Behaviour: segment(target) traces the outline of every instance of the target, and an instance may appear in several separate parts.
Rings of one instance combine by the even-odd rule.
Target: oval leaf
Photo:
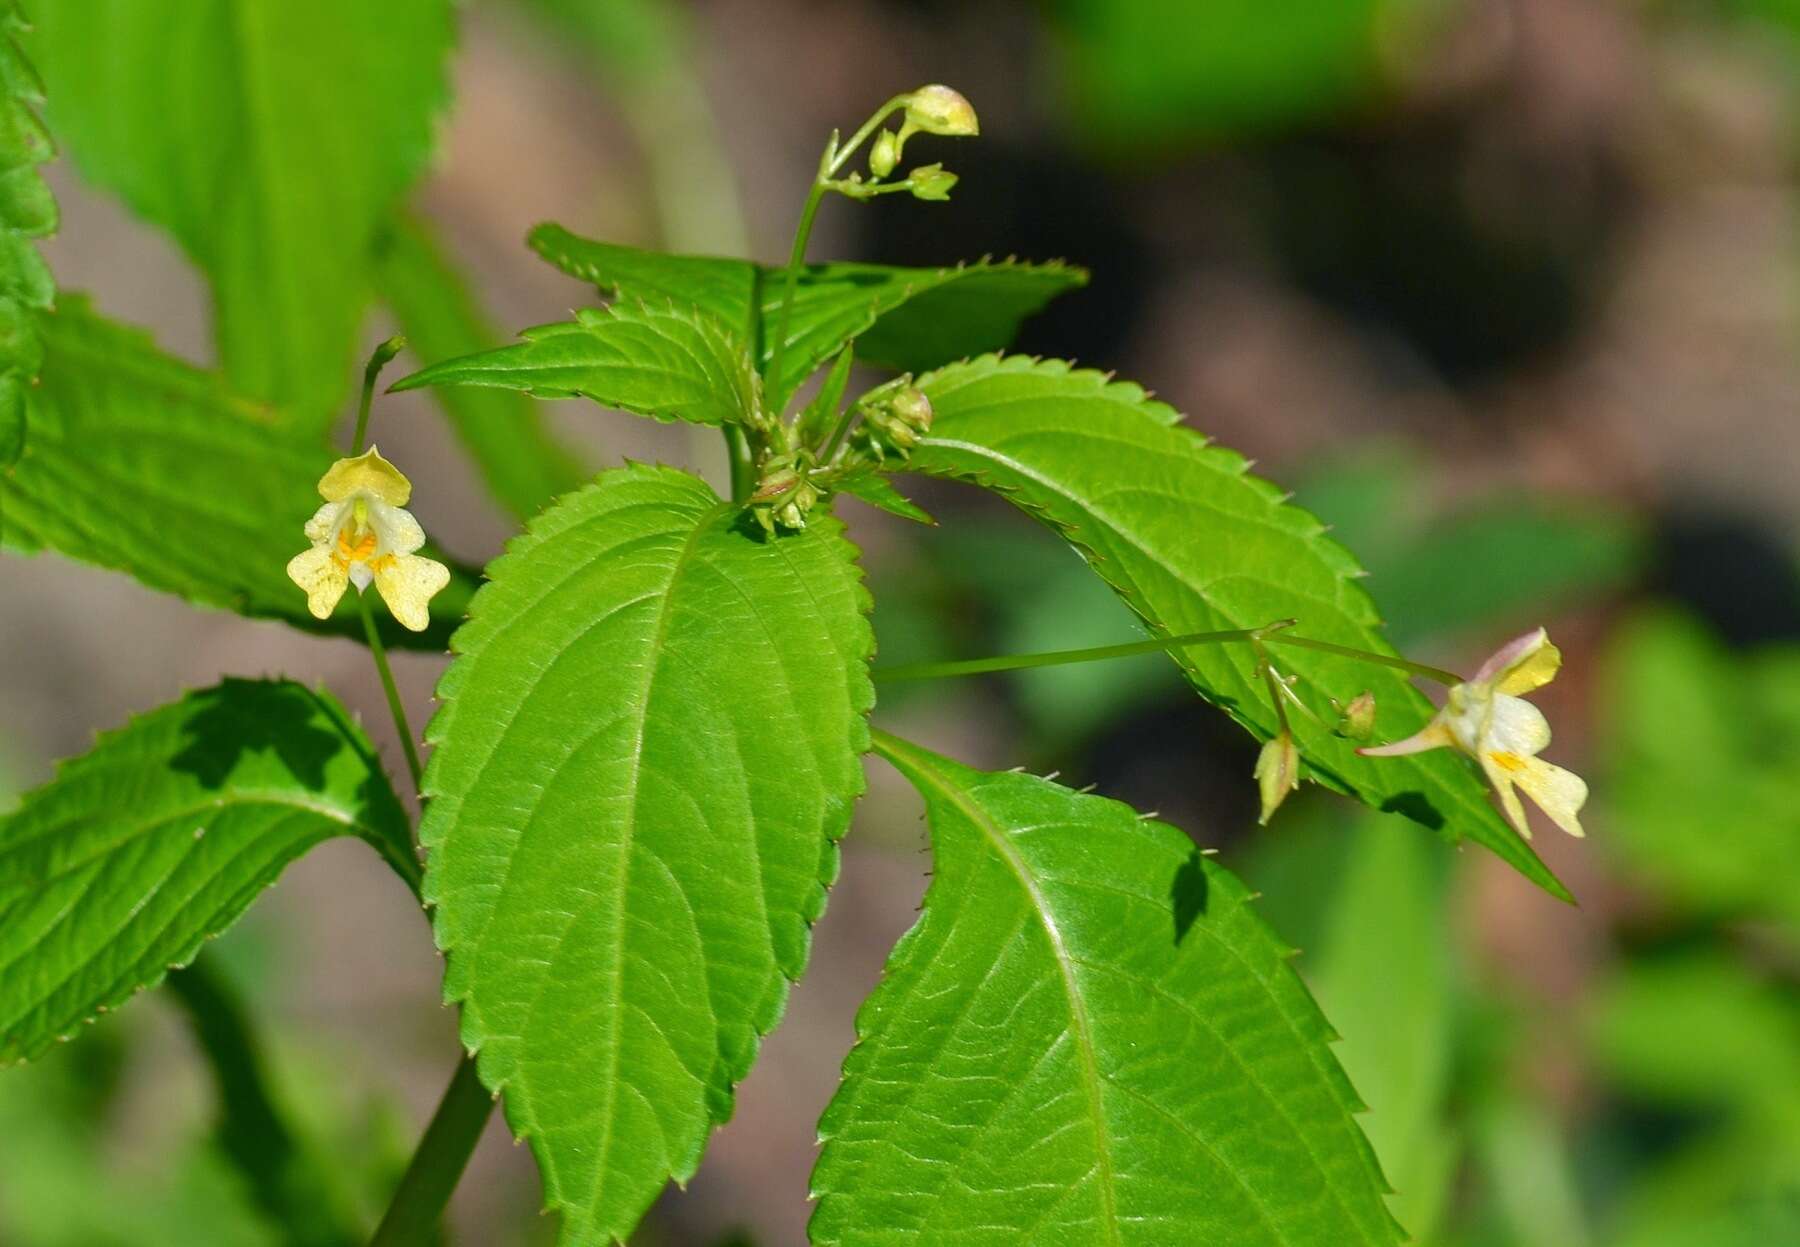
[[[853,551],[835,520],[817,513],[807,531],[764,542],[699,480],[670,468],[615,469],[543,513],[491,568],[441,685],[421,838],[429,850],[426,892],[447,963],[446,997],[463,1005],[462,1033],[489,1088],[504,1092],[509,1123],[537,1154],[549,1206],[563,1213],[562,1243],[601,1243],[625,1237],[667,1180],[692,1175],[711,1127],[730,1115],[734,1091],[802,969],[862,773],[871,643]]]
[[[1285,960],[1291,955],[1251,910],[1245,888],[1172,827],[1142,818],[1126,806],[1019,773],[981,774],[882,733],[875,747],[922,792],[930,821],[935,868],[921,919],[893,951],[882,983],[862,1008],[842,1085],[822,1119],[811,1238],[815,1244],[1259,1244],[1332,1247],[1398,1242],[1373,1154],[1351,1115],[1360,1107],[1327,1046],[1331,1031]]]
[[[99,738],[92,752],[64,764],[54,780],[26,796],[19,810],[0,820],[0,1062],[36,1057],[58,1039],[194,958],[203,941],[224,931],[291,861],[325,838],[354,834],[368,840],[413,887],[419,877],[406,817],[367,738],[333,698],[290,682],[231,679],[151,712]]]
[[[1310,513],[1289,504],[1276,486],[1249,474],[1247,460],[1181,426],[1179,414],[1138,387],[1057,361],[988,356],[948,367],[919,380],[936,413],[931,435],[912,452],[909,469],[993,488],[1063,534],[1158,636],[1246,628],[1296,618],[1296,636],[1391,655],[1356,562]],[[1446,750],[1399,758],[1365,759],[1323,725],[1290,715],[1311,778],[1383,810],[1401,813],[1447,836],[1480,842],[1551,893],[1568,900],[1567,891],[1490,803],[1472,764]],[[1382,736],[1398,740],[1424,724],[1433,709],[1398,670],[1313,651],[1271,645],[1278,667],[1302,677],[1302,692],[1346,703],[1365,689],[1375,693]],[[1205,645],[1176,650],[1174,657],[1198,691],[1263,740],[1273,735],[1278,723],[1248,645]]]

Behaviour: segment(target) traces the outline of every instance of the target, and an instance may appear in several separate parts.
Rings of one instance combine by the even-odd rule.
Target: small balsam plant
[[[25,314],[46,360],[2,489],[11,545],[57,550],[203,602],[365,641],[386,690],[408,766],[396,777],[333,695],[281,679],[225,680],[110,731],[0,823],[0,1057],[29,1060],[193,958],[299,855],[328,836],[361,836],[414,892],[432,926],[465,1051],[374,1241],[428,1242],[495,1100],[536,1159],[562,1245],[623,1242],[668,1183],[692,1176],[804,966],[873,752],[918,788],[927,812],[934,869],[921,915],[861,1010],[838,1092],[820,1120],[810,1236],[815,1244],[1389,1244],[1403,1239],[1323,1019],[1243,885],[1179,830],[1113,800],[1018,771],[981,772],[870,723],[881,684],[1166,651],[1193,688],[1264,744],[1254,770],[1265,823],[1303,779],[1489,849],[1550,893],[1568,895],[1532,851],[1520,790],[1575,835],[1585,785],[1540,757],[1551,731],[1524,695],[1553,678],[1561,658],[1541,628],[1505,645],[1469,680],[1393,653],[1352,558],[1315,519],[1137,385],[1063,362],[1003,353],[1021,319],[1085,277],[1067,264],[982,261],[931,270],[805,261],[810,231],[826,197],[945,199],[957,178],[938,163],[906,166],[915,136],[975,137],[977,113],[958,91],[934,84],[896,96],[821,156],[786,266],[635,250],[542,225],[529,240],[540,256],[598,291],[596,305],[502,347],[440,359],[392,389],[482,387],[718,427],[730,453],[729,496],[676,466],[614,466],[557,497],[480,573],[422,550],[433,499],[367,443],[375,376],[401,346],[385,342],[370,361],[349,454],[339,460],[272,430],[220,383],[67,298],[53,317]],[[1140,618],[1148,637],[1096,649],[883,668],[856,550],[839,514],[861,504],[932,523],[895,481],[914,474],[995,491],[1070,545]],[[108,483],[171,464],[208,507],[146,529],[107,511]],[[420,750],[387,667],[386,645],[442,648],[452,652]],[[327,1214],[252,1156],[240,1160],[265,1207],[291,1225]],[[129,408],[142,436],[129,451],[103,434]],[[852,364],[892,374],[853,396]],[[1412,684],[1415,676],[1449,686],[1439,711]],[[130,394],[93,362],[129,360]]]

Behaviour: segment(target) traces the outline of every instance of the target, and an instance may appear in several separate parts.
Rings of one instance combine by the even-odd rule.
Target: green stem
[[[358,602],[368,645],[381,680],[392,717],[401,740],[415,795],[422,793],[422,767],[415,742],[367,596],[359,589]]]
[[[406,339],[401,336],[395,336],[379,344],[372,353],[366,364],[360,398],[358,417],[352,441],[351,456],[360,454],[364,450],[371,409],[373,393],[379,373],[406,345]]]
[[[827,148],[826,161],[822,163],[820,179],[833,178],[848,160],[886,119],[895,111],[905,106],[910,93],[904,93],[890,99],[869,118],[851,137],[849,141],[840,147],[836,145],[834,136],[833,144]]]
[[[805,252],[816,217],[826,189],[826,179],[823,170],[826,161],[822,158],[820,174],[815,177],[801,214],[783,280],[783,295],[769,369],[765,375],[770,385],[779,386],[782,366],[786,348],[799,272],[803,265]],[[828,146],[825,159],[830,157],[832,149]]]
[[[1393,656],[1375,653],[1283,633],[1266,637],[1267,643],[1311,649],[1406,671],[1411,674],[1451,686],[1464,682],[1464,677],[1447,670]]]
[[[371,1241],[371,1247],[426,1247],[437,1242],[437,1229],[443,1213],[493,1109],[494,1101],[479,1079],[474,1058],[463,1055]]]
[[[359,1239],[315,1159],[290,1132],[267,1084],[260,1051],[249,1017],[229,983],[211,970],[209,961],[199,961],[168,976],[168,988],[187,1011],[194,1035],[212,1070],[218,1098],[217,1140],[221,1150],[244,1176],[252,1197],[291,1247],[348,1247]]]
[[[758,483],[756,466],[751,448],[744,430],[741,426],[728,424],[721,429],[726,444],[729,464],[731,497],[734,502],[743,503],[754,493]]]

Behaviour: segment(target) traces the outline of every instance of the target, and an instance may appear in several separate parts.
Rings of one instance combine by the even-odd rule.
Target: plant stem
[[[413,735],[366,595],[359,590],[358,601],[368,645],[382,683],[390,711],[402,743],[415,796],[422,791],[422,767]]]
[[[315,1159],[290,1132],[268,1087],[252,1023],[228,981],[213,972],[204,959],[168,976],[168,988],[187,1011],[195,1038],[211,1067],[218,1098],[217,1142],[221,1150],[242,1174],[256,1203],[281,1230],[289,1247],[348,1247],[359,1239]]]
[[[371,1242],[371,1247],[423,1247],[435,1243],[444,1208],[456,1186],[493,1109],[494,1099],[480,1082],[474,1058],[465,1054],[460,1060]]]
[[[358,455],[364,450],[371,409],[373,392],[379,373],[406,346],[406,339],[401,336],[395,336],[379,344],[372,353],[366,364],[360,398],[358,417],[352,441],[351,456]]]
[[[1453,672],[1390,655],[1384,655],[1283,633],[1266,637],[1267,643],[1294,646],[1338,655],[1402,670],[1450,686],[1463,683],[1465,678]]]
[[[755,462],[745,431],[740,425],[726,424],[722,429],[728,455],[731,497],[733,502],[744,503],[754,492],[758,482]]]
[[[791,322],[792,307],[799,273],[816,216],[826,190],[825,159],[821,160],[821,174],[815,176],[802,211],[783,280],[783,295],[767,378],[770,385],[778,386]],[[832,150],[828,145],[825,158],[830,158]]]

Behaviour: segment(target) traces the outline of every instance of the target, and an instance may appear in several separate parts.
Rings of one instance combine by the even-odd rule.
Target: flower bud
[[[1372,736],[1375,724],[1376,702],[1372,692],[1364,690],[1341,709],[1337,730],[1340,735],[1356,740],[1367,740]]]
[[[897,136],[893,131],[882,130],[876,138],[869,155],[869,165],[871,172],[877,179],[884,178],[893,171],[901,156],[901,145]]]
[[[930,399],[903,378],[866,396],[862,401],[863,422],[858,431],[858,442],[869,449],[877,459],[884,457],[891,451],[903,459],[930,428],[933,415]]]
[[[1290,733],[1284,728],[1261,749],[1254,771],[1261,797],[1261,811],[1259,823],[1264,826],[1290,793],[1299,786],[1299,758],[1297,749]]]
[[[943,201],[949,199],[949,193],[958,180],[957,175],[943,169],[941,164],[934,163],[913,169],[908,177],[912,195],[917,199],[929,201]]]
[[[969,101],[958,91],[940,84],[932,84],[920,88],[908,95],[905,106],[907,126],[918,131],[947,136],[973,136],[979,133],[978,119]]]

